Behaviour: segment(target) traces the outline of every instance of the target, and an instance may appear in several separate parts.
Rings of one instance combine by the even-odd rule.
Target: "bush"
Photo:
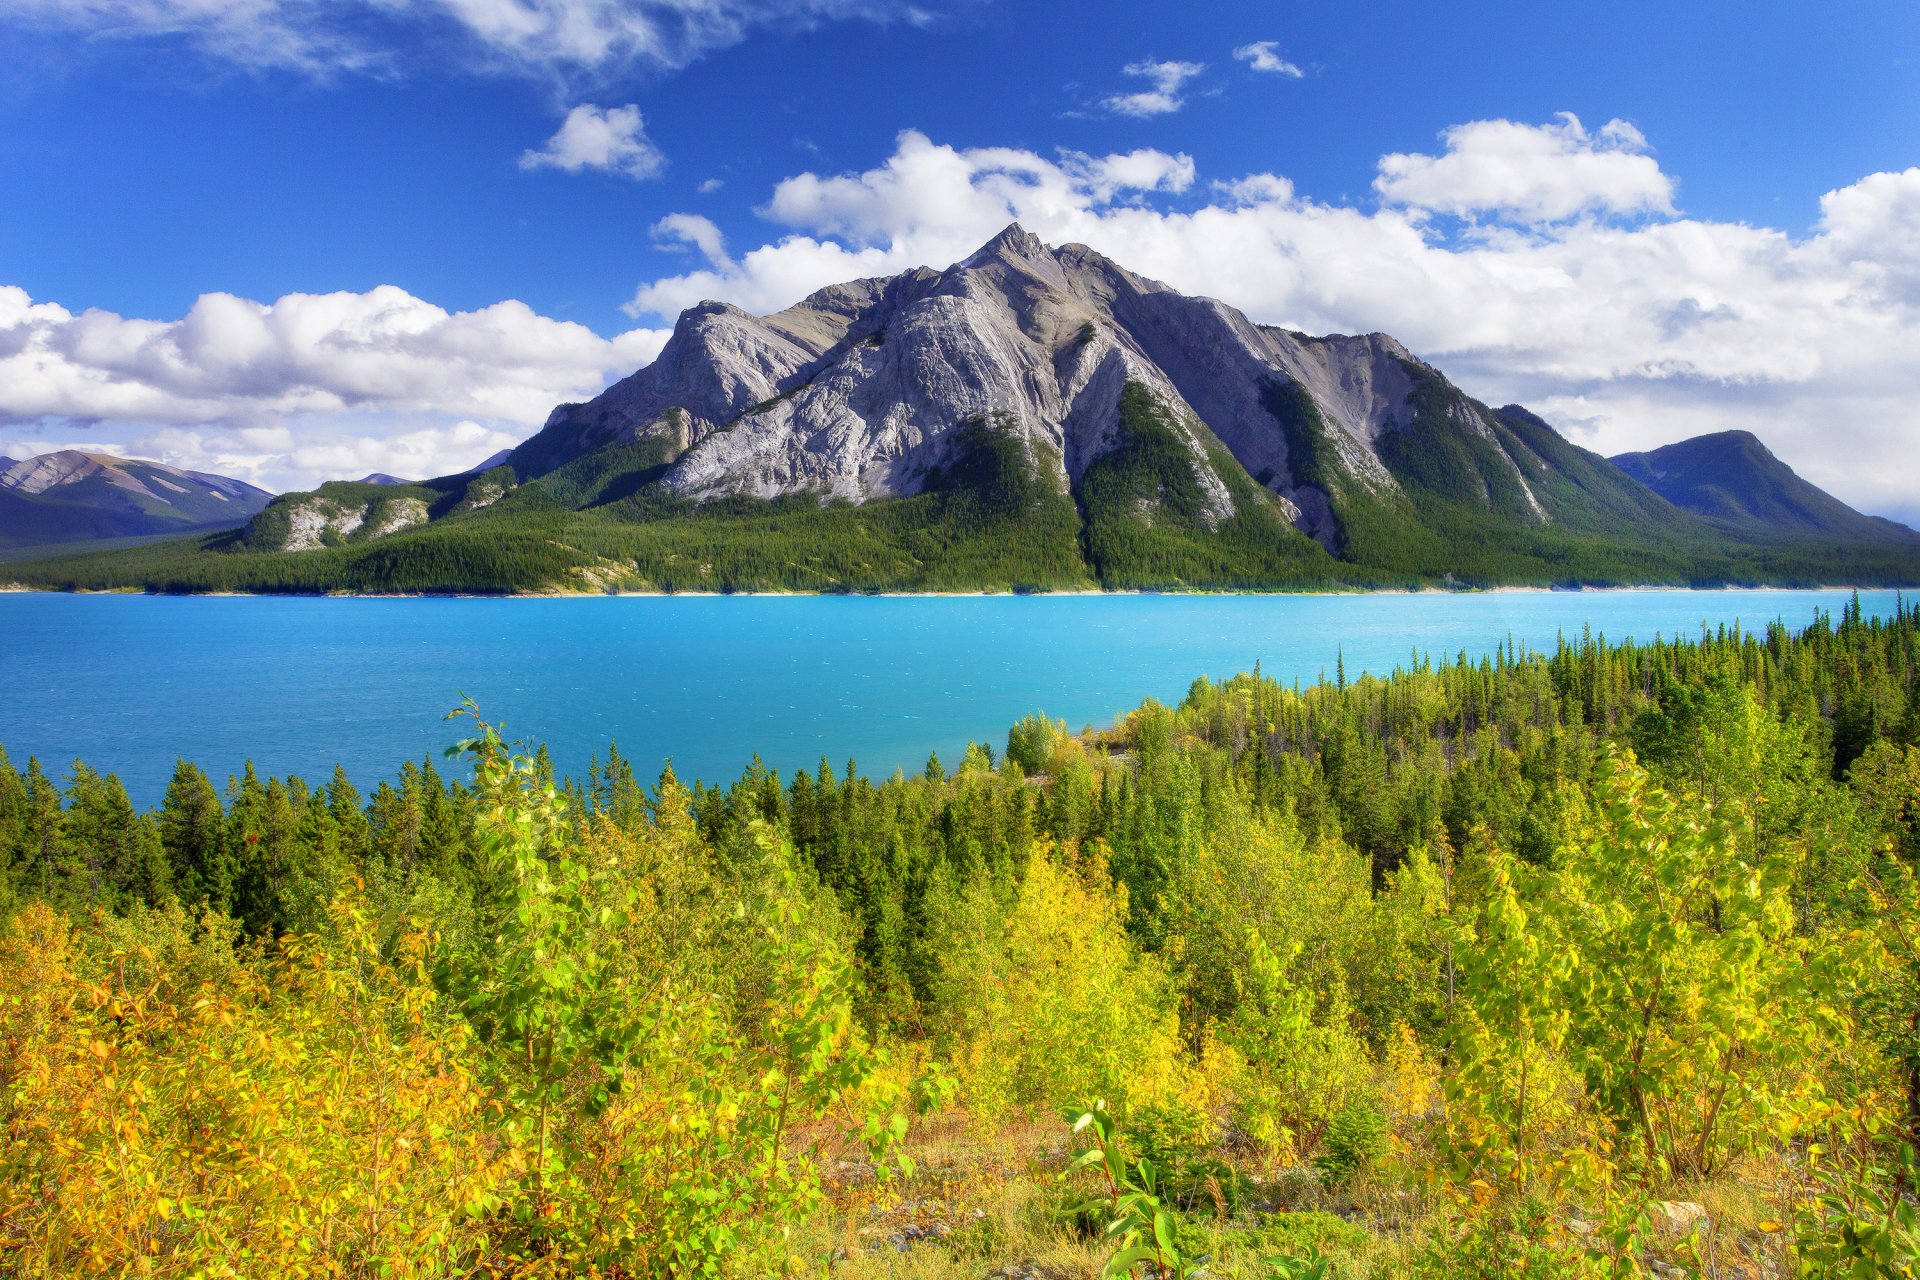
[[[1263,1251],[1292,1256],[1301,1256],[1335,1249],[1357,1251],[1366,1247],[1372,1239],[1365,1229],[1328,1212],[1315,1210],[1275,1214],[1263,1222],[1254,1235]]]
[[[1369,1099],[1358,1099],[1340,1110],[1329,1123],[1316,1164],[1332,1182],[1344,1182],[1357,1174],[1369,1171],[1387,1153],[1386,1121],[1377,1105]]]
[[[1005,757],[1016,763],[1029,775],[1047,771],[1056,747],[1070,736],[1065,722],[1052,720],[1043,713],[1033,713],[1016,722],[1009,731]]]
[[[934,984],[932,1018],[941,1054],[955,1065],[961,1101],[989,1121],[1019,1106],[1062,1106],[1075,1097],[1107,1098],[1122,1106],[1173,1093],[1182,1073],[1177,1008],[1167,973],[1157,958],[1138,952],[1126,934],[1126,894],[1110,886],[1104,865],[1069,866],[1048,840],[1037,840],[1011,913],[1001,908],[990,893],[976,889],[936,928],[934,952],[941,960]]]
[[[1171,1098],[1137,1103],[1129,1114],[1126,1134],[1135,1157],[1150,1160],[1165,1170],[1177,1172],[1192,1162],[1212,1141],[1213,1127],[1209,1118],[1183,1099]]]

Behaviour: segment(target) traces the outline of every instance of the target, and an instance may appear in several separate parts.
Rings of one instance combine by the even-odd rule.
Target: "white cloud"
[[[1236,60],[1246,62],[1253,71],[1275,74],[1289,78],[1300,78],[1305,74],[1298,65],[1281,57],[1277,52],[1278,42],[1270,40],[1252,42],[1236,47],[1233,51],[1233,56]]]
[[[1482,185],[1465,207],[1482,219],[1476,236],[1452,238],[1430,224],[1434,205],[1407,200],[1369,209],[1302,198],[1284,177],[1264,173],[1212,183],[1217,198],[1198,207],[1166,208],[1154,194],[1190,189],[1191,161],[1157,152],[1099,159],[1002,148],[957,149],[903,132],[890,159],[866,172],[825,176],[806,172],[779,183],[763,213],[787,233],[747,250],[704,252],[701,268],[641,284],[630,310],[668,315],[703,298],[720,298],[766,313],[831,282],[959,261],[1013,219],[1051,243],[1085,242],[1144,275],[1236,304],[1261,321],[1314,332],[1390,331],[1484,400],[1528,403],[1585,446],[1613,454],[1720,428],[1750,428],[1807,477],[1863,509],[1920,521],[1910,459],[1920,434],[1920,180],[1920,169],[1872,175],[1824,197],[1821,222],[1803,234],[1669,214],[1672,183],[1625,125],[1588,135],[1565,117],[1546,127],[1494,122],[1451,132],[1448,158],[1485,156],[1484,139],[1547,134],[1555,144],[1507,147],[1498,183],[1455,165]],[[1401,156],[1384,159],[1380,176],[1390,187],[1411,172]],[[1635,161],[1625,176],[1588,159]]]
[[[724,185],[724,181],[719,178],[708,178],[700,183],[697,189],[699,194],[712,194],[719,191]]]
[[[727,267],[731,265],[726,255],[724,237],[716,224],[704,216],[688,214],[670,214],[657,222],[651,229],[653,236],[665,245],[689,245],[699,250],[709,263],[717,267]]]
[[[1204,64],[1181,61],[1157,61],[1149,59],[1134,62],[1123,68],[1125,74],[1146,79],[1153,88],[1147,90],[1111,95],[1102,100],[1101,105],[1111,112],[1141,118],[1145,118],[1177,112],[1185,105],[1180,91],[1185,82],[1205,70]]]
[[[1186,292],[1222,297],[1264,322],[1315,332],[1390,331],[1483,400],[1527,403],[1580,443],[1610,454],[1733,426],[1752,430],[1806,476],[1862,509],[1920,522],[1911,458],[1920,436],[1920,168],[1871,175],[1823,196],[1819,222],[1798,232],[1668,213],[1673,184],[1624,125],[1589,135],[1568,118],[1543,127],[1492,121],[1450,132],[1446,160],[1487,155],[1484,139],[1546,133],[1554,145],[1510,146],[1497,184],[1471,164],[1455,166],[1453,206],[1432,190],[1369,208],[1315,201],[1278,174],[1225,175],[1202,188],[1190,157],[1149,150],[1105,156],[946,146],[906,131],[884,163],[860,173],[798,174],[776,185],[762,213],[781,230],[760,244],[730,245],[710,219],[680,212],[657,222],[655,236],[699,255],[687,270],[640,284],[629,310],[667,318],[705,297],[772,312],[831,282],[959,261],[1013,219],[1053,244],[1080,241]],[[257,302],[211,293],[176,321],[144,320],[35,302],[21,289],[0,287],[0,455],[85,442],[287,488],[375,469],[411,476],[460,469],[536,428],[557,401],[585,398],[653,357],[667,331],[648,327],[607,339],[514,302],[453,314],[394,288]],[[1472,212],[1475,235],[1450,236],[1432,216],[1450,206]],[[1630,181],[1586,166],[1592,156],[1644,161]],[[1381,161],[1382,182],[1414,181],[1403,156]]]
[[[236,474],[273,488],[300,487],[356,467],[422,475],[457,470],[531,433],[558,402],[586,397],[653,358],[667,334],[639,328],[606,340],[580,324],[548,319],[517,300],[453,314],[389,285],[364,293],[290,294],[268,305],[226,294],[206,294],[178,321],[153,321],[35,302],[18,287],[0,286],[0,454],[25,445],[40,447],[79,437],[170,462]]]
[[[1561,113],[1556,124],[1531,125],[1505,120],[1484,120],[1456,126],[1441,134],[1448,150],[1441,156],[1396,153],[1382,157],[1373,189],[1385,203],[1467,218],[1488,214],[1534,223],[1559,221],[1586,214],[1671,213],[1674,184],[1647,152],[1646,139],[1629,123],[1616,119],[1590,134],[1573,113]]]
[[[807,233],[756,248],[736,260],[728,255],[712,222],[696,215],[673,215],[656,224],[655,235],[696,246],[707,262],[703,268],[643,285],[626,308],[631,314],[669,317],[705,298],[722,298],[753,310],[773,311],[826,284],[929,264],[944,265],[964,257],[1012,218],[1054,227],[1072,211],[1111,208],[1151,193],[1186,191],[1195,179],[1192,157],[1144,149],[1101,157],[1063,151],[1054,160],[1013,148],[958,149],[936,144],[915,130],[900,134],[894,154],[882,167],[862,173],[827,176],[805,173],[779,183],[763,212],[769,219]]]
[[[572,174],[589,169],[613,173],[640,181],[659,175],[666,161],[656,146],[645,136],[643,119],[637,107],[631,104],[610,109],[585,104],[572,107],[561,126],[542,149],[525,151],[518,161],[522,169],[556,168]]]
[[[521,74],[591,77],[630,67],[679,68],[709,51],[737,43],[758,27],[801,29],[838,19],[925,22],[932,6],[927,0],[0,0],[0,22],[111,39],[186,39],[213,56],[252,68],[281,67],[313,74],[396,70],[407,61],[401,50],[421,41],[438,53],[453,36],[458,50],[479,66]]]

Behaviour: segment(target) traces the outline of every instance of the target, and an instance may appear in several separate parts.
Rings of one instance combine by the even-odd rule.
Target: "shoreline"
[[[1516,585],[1457,587],[1314,589],[1160,589],[1138,588],[1031,591],[995,590],[945,591],[809,591],[405,592],[316,591],[312,592],[260,592],[236,591],[168,592],[140,588],[58,589],[0,581],[0,595],[83,596],[137,596],[149,598],[363,600],[486,600],[731,599],[1028,599],[1159,596],[1174,598],[1230,597],[1317,598],[1356,597],[1625,594],[1738,593],[1752,594],[1862,591],[1920,592],[1920,584],[1894,585],[1838,583],[1801,586],[1760,585],[1682,586],[1667,583],[1568,587]]]

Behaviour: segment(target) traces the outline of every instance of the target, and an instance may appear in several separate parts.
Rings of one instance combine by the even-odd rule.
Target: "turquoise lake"
[[[221,781],[250,758],[264,771],[323,780],[340,761],[363,789],[394,774],[402,759],[438,755],[455,734],[440,718],[464,690],[514,736],[547,743],[561,769],[578,774],[613,739],[649,780],[666,757],[686,780],[731,780],[756,753],[783,771],[854,759],[868,775],[920,767],[934,750],[951,766],[971,738],[1002,747],[1010,722],[1037,708],[1078,726],[1108,723],[1149,696],[1176,702],[1196,676],[1224,677],[1254,666],[1281,680],[1311,682],[1344,656],[1348,674],[1384,673],[1422,655],[1483,654],[1508,641],[1539,649],[1589,628],[1611,640],[1697,635],[1702,625],[1806,625],[1821,608],[1837,613],[1847,592],[1646,591],[1335,596],[727,597],[517,599],[188,597],[0,594],[0,742],[21,768],[30,754],[59,774],[77,757],[124,780],[137,805],[157,805],[176,758],[192,759]],[[1894,592],[1862,592],[1868,614],[1892,614]]]

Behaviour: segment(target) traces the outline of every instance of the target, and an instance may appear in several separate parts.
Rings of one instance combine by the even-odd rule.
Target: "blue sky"
[[[0,454],[85,442],[244,475],[278,489],[376,468],[416,473],[465,465],[652,355],[675,309],[709,292],[764,311],[843,276],[950,262],[1015,214],[1051,242],[1080,238],[1175,286],[1224,297],[1268,322],[1394,332],[1484,399],[1525,399],[1580,443],[1614,452],[1730,425],[1752,428],[1808,475],[1864,508],[1920,519],[1901,461],[1919,443],[1920,23],[1905,4],[1519,5],[1017,4],[1004,0],[412,0],[0,0],[0,348]]]

